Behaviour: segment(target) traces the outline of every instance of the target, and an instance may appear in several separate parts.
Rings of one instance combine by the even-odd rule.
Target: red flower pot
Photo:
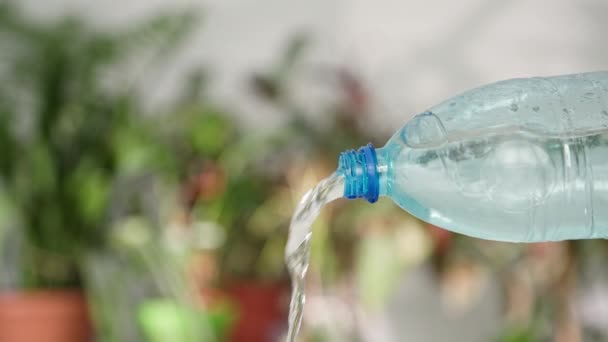
[[[92,340],[93,333],[85,298],[79,291],[32,291],[30,292],[20,292],[0,293],[0,342],[87,342]]]
[[[228,295],[237,306],[238,312],[238,319],[232,331],[231,338],[231,342],[266,342],[277,341],[280,335],[286,327],[287,314],[289,302],[289,294],[285,285],[279,284],[240,283],[229,287],[226,291]]]

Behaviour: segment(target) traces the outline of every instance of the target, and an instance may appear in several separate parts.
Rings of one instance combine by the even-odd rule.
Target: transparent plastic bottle
[[[374,149],[371,145],[341,153],[337,172],[345,176],[344,196],[348,198],[364,198],[373,203],[381,196],[388,196],[403,209],[423,220],[456,232],[485,239],[518,242],[529,242],[608,237],[608,71],[542,78],[512,79],[477,88],[450,99],[416,116],[395,134],[383,148]]]

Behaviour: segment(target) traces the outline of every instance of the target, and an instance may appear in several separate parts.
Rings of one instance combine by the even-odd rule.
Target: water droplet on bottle
[[[510,107],[510,110],[514,112],[517,112],[519,108],[517,104],[516,103],[512,103]]]
[[[586,92],[584,95],[585,98],[591,99],[595,97],[595,93],[591,92]]]
[[[608,116],[608,111],[604,110],[602,110],[601,113],[606,116]]]
[[[539,106],[536,106],[532,107],[532,109],[534,112],[538,112],[540,109],[540,107]]]

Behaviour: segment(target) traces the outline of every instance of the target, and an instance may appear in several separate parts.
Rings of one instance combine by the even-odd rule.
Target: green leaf
[[[534,342],[539,340],[531,329],[514,329],[505,332],[498,340],[498,342]]]
[[[357,283],[360,290],[362,302],[372,309],[380,309],[383,305],[397,283],[399,279],[401,267],[399,262],[397,245],[392,237],[386,234],[371,234],[361,240],[358,251],[356,268],[357,276]]]
[[[132,128],[128,128],[124,127],[117,130],[113,137],[112,143],[117,162],[117,167],[119,171],[127,174],[139,172],[146,169],[152,162],[154,158],[151,148],[150,142],[148,141]]]
[[[23,156],[25,163],[20,171],[29,176],[27,181],[30,183],[29,189],[36,192],[48,194],[53,192],[57,184],[56,166],[49,149],[44,143],[37,143]]]
[[[230,141],[229,141],[232,131],[232,125],[222,116],[215,113],[210,113],[204,115],[194,122],[191,128],[190,133],[191,140],[196,152],[208,156],[214,156],[220,153]]]
[[[97,167],[90,159],[80,163],[70,178],[69,187],[73,196],[76,200],[77,210],[86,223],[95,225],[99,224],[102,219],[106,209],[109,193],[110,181],[102,168]]]

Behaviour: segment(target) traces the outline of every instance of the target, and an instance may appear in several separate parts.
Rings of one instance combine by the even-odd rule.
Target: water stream
[[[312,225],[319,214],[322,207],[328,203],[343,196],[344,180],[342,175],[334,174],[320,182],[316,187],[306,193],[299,203],[292,218],[290,225],[289,234],[286,250],[286,262],[292,281],[292,293],[289,316],[289,329],[286,342],[295,342],[301,325],[305,300],[304,281],[308,268],[309,263],[310,247],[312,231]]]

